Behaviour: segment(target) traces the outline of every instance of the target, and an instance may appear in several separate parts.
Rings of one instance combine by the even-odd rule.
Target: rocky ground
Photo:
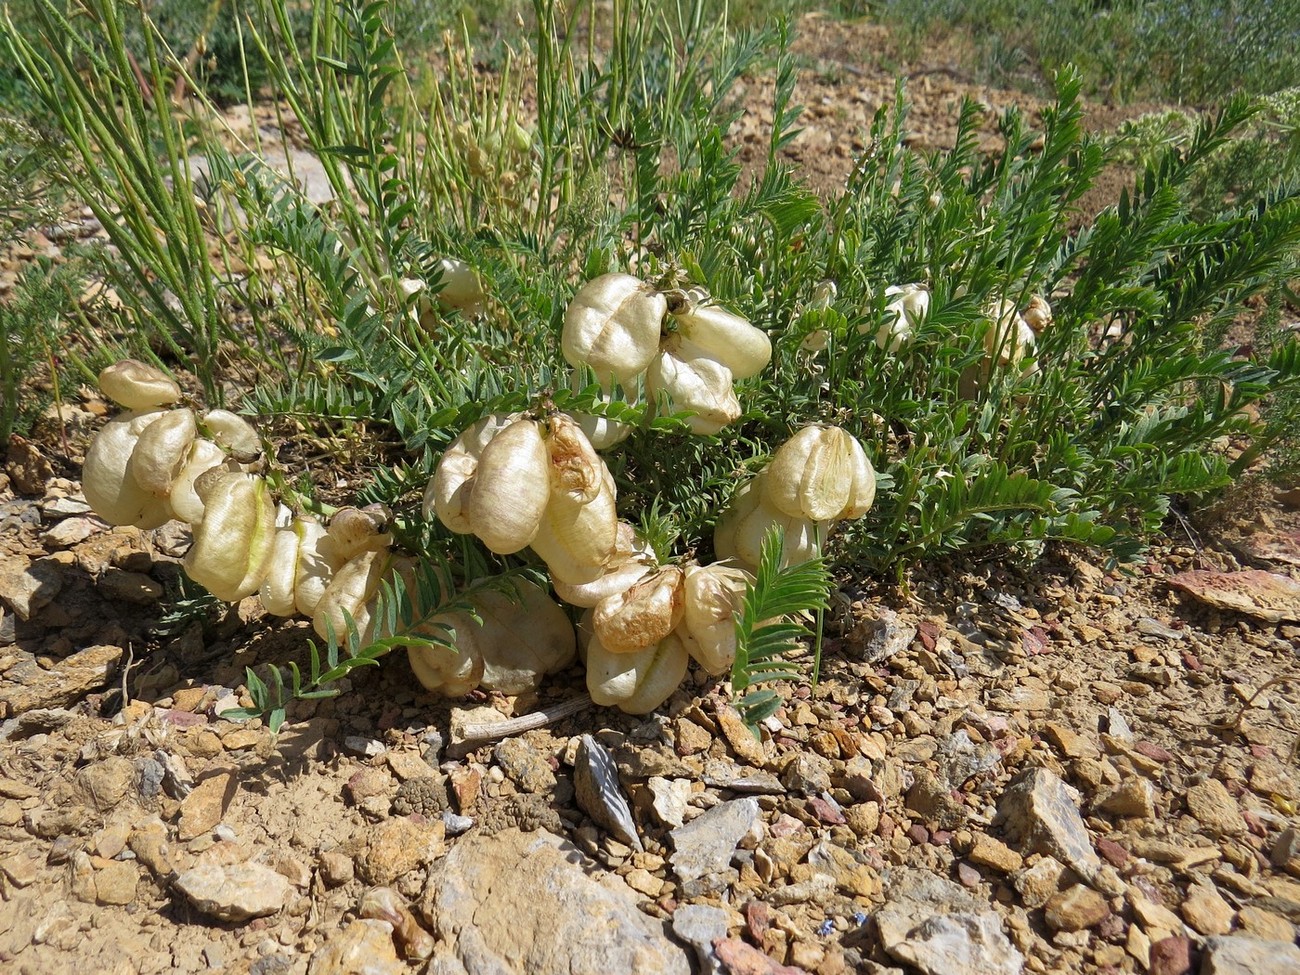
[[[7,449],[0,493],[0,966],[23,974],[75,972],[428,973],[912,973],[1127,972],[1265,975],[1300,972],[1300,783],[1295,756],[1300,737],[1300,545],[1294,496],[1267,497],[1224,532],[1188,530],[1133,573],[1107,571],[1077,554],[1054,553],[1031,569],[999,562],[937,567],[913,576],[906,591],[847,581],[833,617],[822,683],[799,688],[754,741],[716,683],[690,684],[650,719],[575,705],[581,678],[551,680],[536,697],[442,702],[418,692],[404,659],[357,674],[341,698],[295,706],[280,734],[218,716],[246,699],[244,667],[304,657],[306,625],[261,619],[249,601],[206,624],[173,611],[186,537],[171,526],[151,532],[107,528],[88,511],[75,480],[80,453],[105,407],[85,398],[54,424]],[[791,151],[823,189],[844,179],[861,125],[893,91],[893,78],[855,64],[851,54],[877,38],[870,28],[804,21],[809,127]],[[923,64],[914,82],[917,143],[942,146],[964,84]],[[561,713],[548,724],[503,736],[491,725],[519,715]],[[1035,105],[1022,94],[972,90],[992,106]]]

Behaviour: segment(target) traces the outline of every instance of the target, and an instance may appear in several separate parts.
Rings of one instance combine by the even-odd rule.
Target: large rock
[[[736,877],[737,873],[729,864],[741,839],[753,826],[759,815],[758,801],[749,797],[722,803],[702,814],[686,825],[673,830],[669,835],[675,851],[670,857],[670,863],[688,896],[692,895],[693,887],[702,885],[710,889],[724,886]]]
[[[1300,949],[1292,943],[1266,940],[1240,935],[1226,937],[1216,936],[1207,939],[1199,975],[1293,975],[1300,970]]]
[[[228,866],[206,865],[187,870],[176,878],[175,885],[200,911],[223,921],[239,922],[275,913],[284,907],[292,893],[292,885],[285,877],[268,867],[257,863],[243,863]]]
[[[918,969],[925,975],[1021,975],[1026,960],[1003,933],[1000,917],[956,884],[922,870],[905,870],[897,873],[888,893],[885,905],[876,913],[875,918],[882,945],[891,956]]]
[[[1006,790],[999,805],[998,814],[1009,837],[1020,844],[1022,852],[1027,855],[1034,852],[1050,855],[1068,866],[1091,885],[1104,887],[1101,861],[1093,848],[1090,835],[1079,810],[1075,793],[1055,774],[1046,768],[1032,768],[1017,776]]]
[[[0,678],[0,718],[10,717],[41,708],[65,707],[78,701],[88,693],[104,686],[115,674],[124,654],[122,647],[100,645],[86,648],[60,661],[54,668],[47,670],[39,666],[33,654],[18,650],[18,660]]]
[[[9,605],[20,619],[26,621],[50,603],[63,587],[66,567],[51,559],[40,559],[33,562],[23,556],[0,556],[0,600]]]
[[[408,966],[398,959],[395,949],[392,926],[383,920],[362,919],[354,921],[315,951],[309,962],[308,975],[402,975],[409,971]]]
[[[663,924],[639,912],[635,893],[614,875],[595,880],[597,871],[575,846],[546,831],[527,833],[511,828],[491,836],[471,835],[459,840],[431,875],[419,910],[443,943],[429,970],[433,973],[466,973],[470,975],[607,975],[618,971],[690,975],[688,954],[667,938]]]

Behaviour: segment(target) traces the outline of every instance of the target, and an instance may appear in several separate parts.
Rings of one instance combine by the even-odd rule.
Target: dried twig
[[[447,748],[448,758],[460,758],[485,743],[520,734],[549,724],[584,710],[592,705],[591,699],[584,694],[543,708],[532,713],[501,721],[467,723],[457,728],[453,726],[453,740]]]

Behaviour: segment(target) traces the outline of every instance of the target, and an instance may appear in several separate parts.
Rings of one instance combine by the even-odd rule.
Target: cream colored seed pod
[[[816,557],[819,551],[818,538],[825,539],[829,522],[815,523],[806,519],[787,515],[767,503],[763,496],[764,471],[739,490],[716,524],[714,538],[715,552],[719,560],[732,559],[747,570],[756,571],[760,561],[762,540],[773,525],[779,526],[783,533],[782,564],[788,566]]]
[[[783,514],[816,522],[844,518],[843,512],[853,507],[855,476],[861,474],[854,438],[838,427],[813,424],[801,429],[778,449],[764,472],[764,499]]]
[[[622,592],[611,595],[597,605],[593,619],[594,629],[604,647],[611,653],[630,653],[659,642],[678,625],[684,612],[683,569],[667,565],[648,577],[637,582]]]
[[[240,463],[249,464],[257,460],[262,455],[262,447],[260,439],[256,431],[248,421],[234,413],[221,409],[214,409],[203,414],[199,419],[200,432],[229,452],[232,458]]]
[[[368,642],[372,633],[372,619],[373,605],[383,579],[392,567],[392,557],[387,549],[362,551],[336,570],[317,603],[312,621],[315,632],[323,639],[328,639],[331,631],[339,645],[347,641],[347,616],[351,616],[362,642]]]
[[[162,409],[142,412],[126,412],[112,419],[94,436],[87,451],[82,473],[82,488],[88,504],[99,516],[112,525],[135,525],[139,527],[158,527],[170,518],[170,510],[165,501],[156,497],[139,484],[129,471],[131,456],[144,432],[167,414]]]
[[[758,375],[771,359],[771,344],[768,335],[745,319],[716,305],[700,305],[689,301],[682,312],[675,314],[678,333],[704,354],[726,366],[737,381]]]
[[[565,669],[574,662],[576,655],[576,633],[565,611],[545,591],[528,582],[520,582],[514,595],[487,590],[471,599],[483,624],[478,646],[484,662],[482,686],[486,689],[508,694],[518,694],[535,689],[545,675]]]
[[[373,504],[363,508],[345,507],[338,510],[331,516],[326,538],[320,544],[323,556],[337,568],[349,560],[366,551],[387,549],[392,544],[392,536],[386,532],[393,516],[385,505]]]
[[[656,644],[628,653],[611,653],[603,646],[599,637],[594,635],[588,644],[586,661],[588,689],[594,703],[603,706],[617,706],[626,713],[637,715],[649,713],[667,701],[686,675],[689,659],[685,646],[675,634],[669,634]]]
[[[1047,300],[1040,295],[1034,295],[1020,314],[1026,325],[1037,335],[1041,335],[1046,328],[1053,323],[1053,311]]]
[[[343,563],[327,553],[329,534],[325,526],[309,516],[303,515],[295,524],[299,537],[294,589],[295,607],[299,613],[309,618],[313,617],[316,609],[335,572]],[[387,544],[390,536],[376,536],[375,543],[376,550]]]
[[[928,314],[930,295],[925,286],[917,283],[886,287],[885,296],[892,298],[885,308],[883,320],[876,330],[875,341],[877,347],[892,354],[911,341],[914,331]],[[858,330],[864,334],[871,330],[871,326],[865,322]]]
[[[636,278],[626,274],[614,273],[598,277],[581,287],[567,306],[562,334],[562,351],[567,362],[576,367],[588,365],[604,385],[614,378],[626,385],[648,367],[658,348],[662,323],[667,310],[667,299]]]
[[[271,615],[286,616],[303,611],[299,604],[298,594],[304,567],[309,567],[319,560],[319,555],[315,550],[318,542],[327,532],[316,518],[306,514],[296,516],[289,526],[276,531],[267,572],[258,592],[262,604]]]
[[[606,417],[582,412],[575,412],[571,415],[595,450],[600,451],[605,450],[621,442],[631,435],[634,428],[631,424],[619,422]],[[613,388],[601,392],[601,401],[606,404],[614,402]]]
[[[268,569],[275,532],[275,508],[269,488],[264,479],[255,475],[213,468],[196,479],[195,489],[204,506],[204,517],[194,528],[194,541],[183,562],[187,574],[223,601],[235,602],[258,590]]]
[[[686,569],[684,588],[684,614],[682,623],[676,631],[690,654],[708,674],[717,675],[727,672],[732,666],[736,649],[736,617],[753,576],[739,568],[721,563],[702,567],[694,564]]]
[[[416,678],[426,690],[447,697],[461,697],[479,687],[483,677],[484,663],[479,647],[481,628],[470,614],[461,612],[440,614],[431,618],[418,628],[417,632],[453,641],[454,648],[446,646],[407,646],[407,656]]]
[[[461,534],[471,533],[470,522],[465,513],[465,506],[470,493],[470,487],[484,449],[495,436],[518,418],[517,414],[491,414],[481,418],[460,434],[445,451],[424,493],[423,510],[426,519],[434,515],[451,531]]]
[[[503,555],[517,552],[529,544],[537,534],[550,495],[549,460],[547,448],[538,423],[528,419],[520,419],[509,425],[494,437],[484,449],[463,510],[473,532],[493,552]]]
[[[571,501],[581,504],[591,501],[606,488],[608,469],[576,422],[567,414],[557,413],[547,419],[547,446],[550,465],[549,470],[552,498],[561,493]],[[612,479],[607,485],[612,489]]]
[[[569,493],[553,491],[540,523],[538,532],[530,544],[534,552],[545,561],[554,581],[572,584],[590,584],[602,576],[608,563],[615,556],[618,530],[615,489],[612,476],[606,468],[602,473],[602,490],[589,502],[576,502]]]
[[[837,515],[837,519],[855,519],[861,517],[872,507],[876,493],[876,478],[874,468],[860,442],[856,438],[849,436],[852,452],[851,462],[852,476],[852,485],[846,507]]]
[[[151,423],[141,434],[132,452],[128,466],[129,473],[141,487],[159,499],[170,497],[176,479],[187,462],[190,448],[196,437],[195,417],[192,410],[183,408],[168,411],[155,422]]]
[[[220,466],[226,461],[226,454],[216,443],[203,439],[195,439],[191,444],[181,468],[172,482],[168,502],[175,517],[192,526],[202,520],[204,507],[194,487],[196,479],[205,472]]]
[[[661,391],[667,395],[671,410],[694,412],[686,421],[692,433],[700,435],[713,435],[740,416],[742,412],[734,390],[732,373],[724,365],[702,354],[677,336],[665,341],[663,349],[654,360],[647,375],[647,389],[651,397],[656,397]]]
[[[441,288],[437,294],[439,302],[448,307],[460,309],[467,314],[476,314],[483,309],[485,295],[480,280],[472,267],[463,261],[452,258],[444,258],[439,261],[441,272]]]
[[[584,608],[593,608],[607,597],[624,591],[657,568],[657,560],[648,543],[636,536],[635,529],[627,522],[618,522],[615,550],[609,564],[596,579],[587,583],[568,583],[552,575],[552,583],[557,595],[568,604]]]
[[[99,375],[99,386],[102,392],[116,403],[132,411],[149,410],[179,402],[181,398],[181,388],[162,371],[152,366],[134,359],[125,359],[105,368]]]

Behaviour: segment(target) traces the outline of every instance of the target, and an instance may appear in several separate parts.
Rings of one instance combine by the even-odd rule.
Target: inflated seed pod
[[[552,498],[561,493],[570,501],[581,504],[591,501],[606,488],[608,471],[605,464],[573,418],[563,413],[557,413],[546,419],[547,433],[546,440],[550,466],[549,470]],[[608,486],[612,489],[612,479],[608,479]]]
[[[220,466],[226,461],[226,454],[216,443],[205,439],[195,439],[191,444],[181,467],[172,482],[168,502],[175,517],[191,526],[202,520],[204,507],[194,487],[196,479],[205,472]]]
[[[854,489],[854,477],[860,473],[853,437],[839,427],[812,424],[801,429],[777,450],[764,472],[764,499],[785,515],[816,521],[837,520],[849,508]]]
[[[135,525],[139,527],[157,527],[171,518],[167,502],[146,491],[130,473],[130,459],[143,433],[168,413],[162,410],[149,410],[144,412],[129,412],[118,415],[97,432],[88,448],[82,472],[82,488],[88,504],[102,518],[112,525]]]
[[[681,683],[687,671],[689,656],[683,643],[676,635],[670,633],[657,643],[630,653],[611,653],[602,644],[599,636],[594,635],[587,646],[587,687],[594,703],[603,706],[617,706],[626,713],[638,715],[649,713],[664,703]]]
[[[441,287],[437,294],[438,301],[445,306],[459,309],[468,314],[475,314],[483,308],[485,296],[480,280],[472,267],[463,261],[453,258],[442,258],[439,262]]]
[[[200,432],[229,452],[232,458],[241,463],[252,463],[262,455],[262,445],[257,433],[250,423],[238,415],[224,409],[215,409],[205,412],[199,419]]]
[[[592,609],[608,596],[626,591],[630,586],[656,569],[657,561],[651,547],[636,535],[634,527],[625,522],[618,522],[615,550],[610,562],[597,578],[587,583],[568,583],[552,575],[552,583],[557,595],[567,604]]]
[[[327,529],[316,520],[303,515],[299,530],[299,543],[295,576],[294,600],[297,612],[309,618],[313,617],[320,600],[333,577],[334,573],[344,562],[328,552],[330,536]],[[375,549],[382,547],[377,535]],[[383,537],[385,545],[390,536]]]
[[[963,398],[975,399],[993,375],[996,363],[999,369],[1018,369],[1021,375],[1027,378],[1037,373],[1037,363],[1032,360],[1036,350],[1036,336],[1034,331],[1017,312],[1013,302],[1003,299],[986,309],[986,318],[992,324],[984,330],[983,339],[986,356],[982,361],[965,369],[959,379],[959,393]]]
[[[311,566],[320,556],[315,550],[318,542],[327,532],[314,516],[302,514],[295,517],[289,526],[276,530],[267,573],[258,591],[259,599],[271,615],[286,616],[303,611],[299,605],[298,595],[303,567]]]
[[[168,411],[155,422],[151,423],[141,434],[132,452],[128,466],[129,473],[141,487],[158,498],[168,498],[172,492],[174,482],[188,460],[190,448],[196,437],[195,417],[192,410],[182,408]]]
[[[773,525],[779,526],[783,533],[782,565],[792,565],[815,557],[819,553],[818,538],[825,540],[829,522],[815,523],[806,519],[787,515],[767,503],[763,496],[763,483],[767,474],[762,472],[741,488],[716,523],[714,537],[715,552],[719,560],[732,559],[748,571],[756,571],[760,561],[762,540]]]
[[[884,317],[875,334],[875,342],[878,348],[894,353],[911,340],[914,331],[928,313],[930,298],[929,292],[924,285],[917,283],[887,287],[884,294],[892,299],[885,308]],[[865,333],[870,330],[870,325],[864,324],[859,327],[860,332]]]
[[[336,570],[318,602],[312,619],[314,631],[323,639],[328,639],[331,631],[340,645],[347,640],[347,616],[351,617],[363,642],[368,641],[372,630],[373,603],[379,592],[381,583],[391,568],[392,558],[387,549],[362,551]]]
[[[407,656],[416,678],[425,689],[449,697],[462,696],[479,687],[483,676],[484,662],[479,647],[481,628],[471,614],[463,612],[437,614],[416,629],[418,633],[451,641],[455,646],[407,646]]]
[[[616,553],[618,526],[614,480],[606,468],[602,473],[603,489],[588,502],[576,502],[568,492],[553,491],[542,518],[536,535],[529,545],[546,564],[554,581],[576,585],[592,583],[603,575],[606,566]]]
[[[516,595],[487,590],[471,600],[482,622],[482,632],[477,644],[483,660],[482,686],[486,689],[508,694],[519,694],[537,688],[544,676],[568,668],[576,659],[576,637],[574,628],[563,608],[544,591],[531,582],[518,582]]]
[[[590,366],[602,384],[614,378],[626,385],[648,367],[657,350],[662,323],[667,309],[667,299],[636,278],[626,274],[613,273],[598,277],[581,287],[567,306],[562,334],[562,352],[571,366]]]
[[[154,409],[179,402],[181,398],[181,388],[169,377],[157,368],[134,359],[125,359],[105,368],[99,375],[99,386],[102,392],[112,400],[129,410],[138,411]]]
[[[621,592],[610,595],[596,606],[593,621],[594,629],[605,649],[612,653],[630,653],[659,642],[679,624],[684,611],[683,570],[676,566],[666,566]]]
[[[1053,321],[1053,311],[1047,300],[1040,295],[1033,295],[1025,308],[1021,310],[1020,315],[1024,322],[1036,335],[1040,335]]]
[[[223,601],[235,602],[257,591],[267,571],[274,541],[276,512],[269,487],[262,477],[217,468],[204,473],[195,481],[195,489],[204,506],[204,517],[193,528],[194,541],[182,564],[187,574]]]
[[[678,333],[704,354],[727,367],[735,379],[745,379],[757,375],[771,359],[771,344],[767,335],[744,318],[715,305],[704,305],[687,301],[680,312],[674,312]]]
[[[538,423],[529,419],[520,419],[501,430],[483,450],[464,508],[471,530],[493,552],[503,555],[517,552],[529,544],[537,534],[550,494],[548,451]]]
[[[668,396],[671,410],[694,412],[686,421],[692,433],[712,436],[740,416],[742,412],[734,390],[732,374],[727,367],[703,354],[676,336],[664,341],[664,346],[652,362],[647,377],[647,391],[652,398],[663,392]]]
[[[603,416],[581,412],[575,412],[570,414],[586,436],[593,448],[599,451],[607,449],[625,440],[633,431],[634,425],[613,420]],[[601,401],[606,404],[614,403],[614,395],[611,389],[601,393]]]
[[[732,666],[736,649],[736,616],[742,605],[745,593],[753,577],[742,569],[721,563],[706,566],[691,565],[686,570],[684,589],[684,614],[682,623],[676,631],[690,654],[707,673],[715,675],[727,672]]]
[[[469,520],[465,513],[465,507],[483,450],[492,439],[507,426],[519,418],[516,414],[490,414],[481,418],[460,434],[444,452],[425,491],[423,502],[423,511],[426,518],[436,515],[441,522],[454,533],[467,534],[471,532]]]
[[[876,492],[876,481],[875,470],[860,442],[855,437],[850,437],[852,452],[851,464],[852,474],[852,483],[846,507],[837,515],[837,519],[856,519],[865,514],[873,505]]]
[[[337,567],[365,551],[386,549],[392,544],[392,536],[386,532],[392,520],[392,513],[385,505],[373,504],[362,508],[346,507],[337,510],[330,518],[327,536],[320,544],[323,556]]]

